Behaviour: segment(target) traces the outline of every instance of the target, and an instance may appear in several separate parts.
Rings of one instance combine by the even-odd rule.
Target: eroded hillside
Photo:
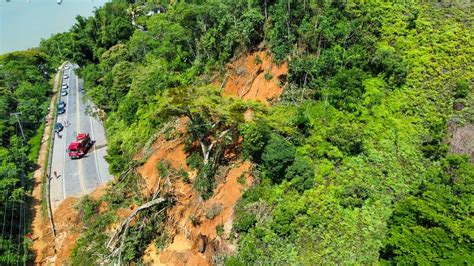
[[[105,112],[108,141],[108,162],[115,179],[100,198],[88,197],[79,200],[79,236],[68,260],[73,264],[130,263],[202,265],[209,264],[249,265],[258,264],[470,264],[474,253],[471,232],[474,172],[472,161],[473,87],[472,4],[467,2],[401,3],[378,1],[357,5],[347,2],[271,1],[204,1],[197,4],[179,2],[160,5],[153,1],[137,1],[133,4],[113,0],[97,11],[92,18],[79,21],[70,32],[54,36],[42,43],[42,49],[54,58],[68,57],[79,63],[87,94]],[[55,49],[58,45],[72,47],[60,56]]]

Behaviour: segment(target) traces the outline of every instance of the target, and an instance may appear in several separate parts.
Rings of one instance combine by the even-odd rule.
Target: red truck
[[[93,143],[88,133],[80,133],[76,136],[76,140],[70,143],[67,150],[69,157],[72,159],[80,158],[87,153],[88,149],[93,145]]]

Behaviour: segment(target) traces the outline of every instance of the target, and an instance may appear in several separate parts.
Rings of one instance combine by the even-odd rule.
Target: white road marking
[[[95,153],[95,163],[97,174],[98,175],[100,184],[103,183],[100,172],[98,166],[98,160],[97,158],[98,154],[94,148],[94,151],[91,153]],[[94,140],[96,139],[95,136],[92,122],[92,118],[93,117],[89,116],[89,120],[91,128],[91,136]],[[95,146],[95,143],[94,144]]]
[[[82,192],[84,192],[86,191],[84,183],[83,175],[83,171],[82,166],[83,168],[82,160],[78,159],[79,179],[81,187]],[[77,113],[77,126],[76,124],[77,133],[80,133],[80,114],[81,116],[80,109],[80,102],[79,93],[75,92],[77,93],[76,101],[77,99],[77,105],[76,103],[77,109],[76,107]],[[76,77],[76,90],[78,87],[78,80]]]
[[[65,159],[67,154],[65,153],[62,157],[62,181],[61,179],[63,190],[63,199],[66,199],[66,195],[65,168]],[[67,127],[64,127],[64,134],[63,132],[64,139],[62,139],[63,145],[63,151],[66,151],[66,145],[67,131]],[[65,108],[67,108],[64,115],[65,115],[65,117],[64,121],[67,121],[68,115],[67,109],[69,108],[69,92],[66,97],[66,104]],[[67,84],[69,89],[70,83],[70,79],[67,79]],[[62,87],[63,81],[62,83],[61,81],[61,89]],[[60,100],[61,99],[61,95],[59,95]]]

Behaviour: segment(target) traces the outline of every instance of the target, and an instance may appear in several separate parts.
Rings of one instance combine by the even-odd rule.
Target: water
[[[0,54],[19,50],[23,50],[38,46],[41,39],[50,37],[52,34],[67,31],[75,24],[75,16],[80,15],[86,17],[92,15],[95,7],[101,6],[109,0],[62,0],[62,4],[58,5],[56,0],[0,0]]]

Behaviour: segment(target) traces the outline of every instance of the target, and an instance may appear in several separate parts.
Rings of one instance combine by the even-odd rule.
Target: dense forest
[[[116,209],[133,204],[137,206],[151,200],[137,188],[138,175],[131,170],[144,162],[133,158],[179,117],[187,117],[187,164],[198,171],[193,186],[205,200],[212,196],[219,166],[227,163],[224,152],[233,149],[241,159],[252,162],[255,181],[236,205],[233,229],[237,252],[223,259],[226,265],[280,264],[470,264],[474,262],[473,208],[474,196],[474,153],[462,154],[452,139],[455,130],[474,123],[472,4],[468,2],[439,1],[435,3],[376,1],[360,4],[348,1],[242,0],[162,1],[144,0],[132,1],[114,0],[97,9],[90,18],[79,17],[70,31],[54,35],[40,43],[39,52],[12,54],[1,59],[0,88],[2,184],[3,195],[0,216],[19,221],[25,197],[20,185],[31,167],[28,154],[31,150],[19,137],[14,118],[7,113],[20,110],[26,138],[31,139],[39,125],[47,92],[46,60],[56,66],[66,59],[79,64],[87,95],[105,112],[110,170],[117,177],[103,198],[109,209],[99,214],[100,202],[87,197],[80,202],[84,229],[70,258],[73,265],[115,261],[138,262],[149,243],[166,247],[165,215],[154,208],[146,209],[147,222],[130,227],[119,259],[106,248],[109,227],[118,221]],[[277,64],[288,63],[288,74],[282,82],[284,93],[268,107],[260,103],[223,96],[215,80],[223,80],[228,62],[257,49],[270,53]],[[22,254],[17,241],[27,222],[6,225],[1,240],[12,254]],[[250,122],[242,116],[246,110],[252,110],[253,118]],[[12,255],[7,255],[5,262],[17,261]],[[31,106],[41,106],[42,112],[32,111]],[[172,199],[162,204],[173,205]],[[474,133],[467,131],[466,139]]]
[[[29,209],[30,203],[30,192],[32,188],[32,174],[38,154],[44,127],[44,120],[47,110],[51,91],[50,76],[53,70],[46,54],[35,50],[0,55],[0,188],[1,192],[0,211],[0,218],[2,230],[0,237],[0,265],[11,265],[26,261],[32,257],[28,251],[29,241],[26,236],[30,231],[31,217]]]

